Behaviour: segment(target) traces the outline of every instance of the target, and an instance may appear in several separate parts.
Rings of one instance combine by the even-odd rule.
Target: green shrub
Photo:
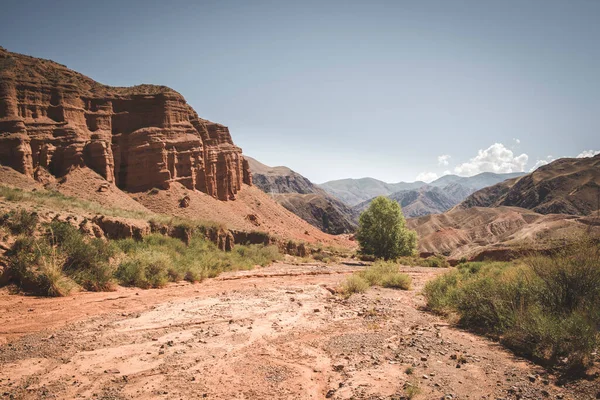
[[[370,286],[377,286],[407,290],[410,289],[412,281],[410,276],[399,272],[399,266],[393,262],[379,261],[361,271],[356,272],[348,278],[341,288],[341,292],[347,295],[355,294],[354,288],[360,288],[360,292],[364,291]]]
[[[111,290],[114,286],[114,281],[113,276],[115,269],[111,262],[111,258],[115,256],[117,248],[110,242],[95,238],[91,239],[84,236],[74,227],[68,223],[53,221],[48,228],[48,240],[54,245],[58,246],[66,256],[63,269],[65,273],[85,289],[95,291]]]
[[[257,245],[237,246],[230,252],[221,251],[212,243],[199,234],[192,234],[187,245],[181,240],[158,234],[151,234],[138,241],[131,239],[112,241],[86,237],[68,223],[54,221],[46,225],[45,234],[36,239],[32,236],[22,237],[15,243],[9,254],[8,278],[16,283],[24,290],[45,295],[64,295],[78,285],[88,290],[110,290],[114,287],[115,279],[122,284],[146,288],[163,286],[169,281],[179,281],[183,279],[193,282],[200,281],[208,277],[214,277],[224,271],[243,269],[250,269],[257,265],[265,266],[282,257],[276,246]],[[25,226],[19,222],[18,226]]]
[[[344,295],[349,296],[355,293],[362,293],[366,291],[369,287],[369,283],[358,275],[352,274],[346,279],[341,288],[341,291]]]
[[[9,273],[12,280],[16,282],[22,290],[36,294],[51,296],[64,296],[69,294],[76,286],[70,279],[63,274],[64,256],[58,248],[50,246],[47,242],[38,240],[31,237],[22,237],[17,239],[7,254],[8,258]]]
[[[239,258],[239,262],[249,268],[253,267],[255,265],[259,265],[263,267],[268,265],[275,261],[282,260],[282,255],[277,247],[273,245],[264,246],[264,245],[255,244],[253,245],[237,245],[234,247],[234,251]]]
[[[437,313],[443,314],[447,314],[451,311],[453,306],[456,302],[454,298],[456,294],[460,273],[457,271],[452,271],[442,275],[435,279],[428,282],[424,289],[424,293],[427,299],[429,309]]]
[[[555,365],[566,357],[568,369],[582,370],[591,361],[591,354],[600,343],[598,332],[600,325],[600,247],[585,238],[578,243],[549,256],[535,256],[516,263],[504,263],[500,262],[480,263],[467,262],[459,265],[457,269],[441,276],[427,284],[424,291],[430,310],[443,313],[457,313],[460,325],[486,333],[497,335],[505,345],[546,365]]]
[[[362,213],[359,218],[359,226],[356,234],[356,238],[360,245],[360,250],[362,254],[369,254],[387,260],[396,258],[402,256],[412,255],[416,248],[416,233],[406,227],[406,223],[400,205],[396,202],[384,196],[381,196],[374,199],[367,210]]]
[[[12,211],[5,215],[4,219],[7,226],[11,232],[15,235],[33,235],[38,225],[39,219],[36,213],[27,211],[23,209],[16,211]]]
[[[394,274],[384,275],[381,285],[386,288],[393,288],[397,289],[408,290],[411,288],[412,280],[409,275],[398,273]]]
[[[435,268],[446,268],[450,267],[450,265],[446,259],[446,258],[440,255],[434,255],[436,256],[429,257],[424,260],[423,261],[423,266]]]
[[[445,257],[440,255],[437,255],[426,258],[423,258],[415,256],[406,256],[400,257],[395,260],[402,265],[413,266],[429,267],[438,268],[446,268],[450,267],[450,265]]]
[[[136,252],[121,263],[117,269],[116,274],[121,283],[142,288],[156,288],[163,287],[169,281],[169,270],[172,266],[172,260],[168,255],[162,252],[144,249]]]
[[[383,281],[384,277],[396,274],[398,274],[398,266],[392,262],[378,261],[361,271],[357,273],[359,275],[368,282],[370,286],[382,286]]]

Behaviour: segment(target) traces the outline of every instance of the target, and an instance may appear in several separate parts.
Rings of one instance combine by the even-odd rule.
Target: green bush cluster
[[[250,245],[238,245],[230,252],[224,252],[198,234],[192,236],[187,245],[181,240],[158,234],[152,234],[139,241],[131,239],[108,241],[86,237],[70,224],[56,221],[44,226],[44,234],[38,237],[21,235],[8,252],[8,277],[25,291],[41,295],[60,296],[69,294],[74,288],[81,287],[93,291],[111,290],[116,283],[144,288],[161,287],[170,281],[186,280],[196,282],[228,270],[249,269],[257,265],[264,266],[282,257],[276,246]]]
[[[125,254],[124,260],[120,263],[116,275],[120,282],[124,284],[146,288],[163,286],[169,281],[178,281],[183,279],[193,282],[201,281],[206,278],[218,276],[222,271],[245,269],[250,269],[257,265],[264,266],[282,257],[276,246],[250,245],[238,245],[230,252],[222,252],[212,243],[197,235],[193,236],[187,245],[180,240],[158,234],[147,235],[142,241],[136,241],[132,239],[117,241],[117,245]]]
[[[402,265],[417,266],[436,268],[446,268],[450,267],[450,265],[446,258],[441,255],[435,255],[427,258],[423,258],[415,256],[406,256],[397,258],[396,261]]]
[[[19,237],[7,253],[10,278],[14,281],[24,290],[41,295],[58,296],[67,295],[78,286],[91,290],[110,290],[114,283],[113,276],[114,268],[111,259],[115,253],[114,247],[108,242],[97,239],[86,240],[71,224],[54,221],[47,226],[45,234],[39,238],[29,235]]]
[[[406,290],[410,289],[412,282],[411,278],[406,274],[399,272],[399,266],[393,262],[379,261],[363,270],[354,273],[341,285],[341,292],[347,296],[349,296],[354,293],[359,293],[364,292],[369,286],[378,286]]]
[[[598,333],[600,326],[600,247],[586,239],[577,244],[548,256],[533,256],[518,262],[462,263],[453,271],[443,275],[427,284],[424,291],[430,309],[443,314],[456,313],[461,325],[480,332],[494,335],[501,339],[507,346],[548,366],[563,365],[573,370],[581,370],[589,363],[591,355],[600,343]]]

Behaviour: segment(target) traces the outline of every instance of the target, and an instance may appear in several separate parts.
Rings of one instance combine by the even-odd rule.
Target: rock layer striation
[[[167,189],[175,181],[190,189],[196,189],[221,200],[234,200],[243,183],[252,185],[251,173],[239,147],[235,146],[227,127],[201,118],[197,114],[179,93],[165,86],[141,85],[127,88],[106,86],[54,62],[9,52],[0,47],[0,163],[32,177],[42,167],[56,177],[64,176],[72,168],[87,166],[125,191],[137,192],[155,188]]]

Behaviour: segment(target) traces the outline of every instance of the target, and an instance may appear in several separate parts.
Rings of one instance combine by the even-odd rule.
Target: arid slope
[[[419,250],[423,252],[444,254],[455,261],[463,257],[470,259],[487,257],[498,259],[506,259],[530,250],[543,250],[562,245],[566,241],[585,233],[600,234],[600,221],[596,218],[554,214],[543,215],[523,208],[502,206],[497,208],[473,207],[465,209],[457,207],[445,213],[409,219],[408,226],[417,231],[419,239]]]
[[[539,168],[530,174],[503,182],[476,192],[467,198],[460,206],[466,208],[479,206],[484,207],[515,206],[529,209],[542,214],[559,213],[577,215],[591,215],[598,209],[600,197],[600,155],[587,158],[568,158],[560,159]]]

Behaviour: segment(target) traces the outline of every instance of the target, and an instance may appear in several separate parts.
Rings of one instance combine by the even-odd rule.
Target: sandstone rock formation
[[[243,183],[251,185],[251,173],[239,147],[234,145],[227,127],[200,118],[179,93],[165,86],[143,85],[127,88],[105,86],[54,62],[9,52],[0,47],[0,163],[31,177],[40,166],[59,178],[73,168],[87,166],[123,190],[134,192],[145,191],[152,188],[169,188],[173,182],[179,182],[187,188],[201,191],[221,200],[234,200]]]

